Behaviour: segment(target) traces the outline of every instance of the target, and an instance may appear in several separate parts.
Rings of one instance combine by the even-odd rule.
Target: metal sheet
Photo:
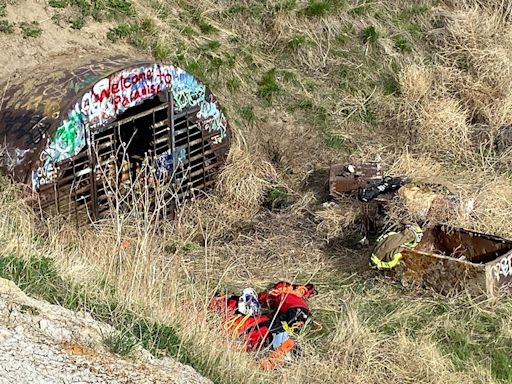
[[[329,184],[329,188],[331,196],[335,196],[344,193],[356,190],[366,182],[370,180],[378,180],[382,179],[380,167],[378,163],[365,163],[361,164],[351,165],[355,168],[353,174],[347,170],[347,164],[334,164],[330,166]]]

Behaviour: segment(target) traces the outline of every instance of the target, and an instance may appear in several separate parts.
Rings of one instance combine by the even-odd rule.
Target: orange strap
[[[285,362],[285,358],[288,353],[294,348],[295,344],[293,340],[289,338],[282,343],[277,349],[273,351],[269,354],[268,358],[264,358],[260,360],[260,367],[265,370],[270,370],[274,369],[279,366],[282,366]]]

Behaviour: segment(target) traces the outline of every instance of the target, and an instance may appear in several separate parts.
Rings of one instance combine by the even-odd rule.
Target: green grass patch
[[[233,5],[229,7],[224,11],[223,11],[222,15],[226,17],[238,17],[241,15],[252,18],[258,18],[262,16],[266,9],[263,3],[255,1],[248,5],[238,3]]]
[[[128,356],[133,350],[141,342],[130,332],[125,330],[121,332],[117,332],[107,336],[103,341],[112,353],[118,354],[122,356]]]
[[[197,59],[193,59],[189,61],[188,60],[184,66],[187,71],[201,80],[204,80],[206,77],[206,67],[203,61],[195,60]]]
[[[272,204],[279,201],[285,200],[288,196],[288,192],[286,188],[281,186],[277,186],[269,190],[268,194],[267,195],[267,201]]]
[[[113,20],[123,20],[134,17],[136,14],[135,10],[132,4],[129,0],[97,0],[93,1],[83,0],[49,0],[48,3],[51,8],[63,9],[69,7],[79,13],[79,17],[69,20],[71,27],[75,29],[81,29],[88,17],[96,21]]]
[[[186,242],[183,246],[182,248],[185,253],[191,253],[200,250],[201,248],[199,245],[193,242]]]
[[[410,21],[410,20],[428,13],[430,9],[431,8],[426,5],[414,5],[412,6],[404,9],[399,12],[398,19],[402,21]]]
[[[76,19],[70,20],[70,27],[73,29],[80,30],[84,25],[84,19],[82,18],[78,18]]]
[[[400,88],[399,83],[395,75],[391,73],[386,73],[382,75],[381,74],[380,85],[381,85],[385,95],[398,95],[400,91]]]
[[[138,30],[137,29],[137,28],[130,24],[124,23],[109,29],[107,33],[107,37],[110,41],[115,42],[119,41],[120,39],[124,39],[129,37]]]
[[[162,43],[158,43],[153,47],[152,52],[152,54],[156,61],[165,61],[170,58],[172,52],[170,48],[166,45]]]
[[[288,197],[289,199],[289,193],[286,187],[277,185],[267,191],[263,204],[265,207],[272,211],[286,209],[289,205]]]
[[[203,47],[203,51],[205,52],[210,51],[214,51],[218,50],[221,46],[221,44],[220,42],[215,40],[210,40],[212,41],[208,41]]]
[[[3,33],[10,34],[14,32],[14,24],[11,23],[10,24],[8,20],[1,19],[3,20],[0,20],[0,33]]]
[[[304,35],[298,34],[294,34],[287,42],[287,46],[290,50],[295,51],[302,47],[306,46],[308,44],[308,40],[306,36]]]
[[[35,296],[52,304],[59,305],[74,311],[82,310],[90,313],[95,319],[109,324],[116,328],[117,332],[106,337],[104,341],[106,346],[113,352],[122,355],[129,355],[135,346],[142,345],[156,356],[171,355],[184,363],[193,365],[197,368],[201,368],[200,362],[195,360],[177,335],[174,329],[164,324],[159,324],[145,319],[125,307],[115,298],[115,292],[105,300],[100,300],[92,295],[88,295],[80,286],[72,284],[61,278],[52,259],[46,257],[23,259],[10,256],[2,256],[0,260],[0,277],[11,280],[22,290],[29,295]],[[28,312],[31,308],[25,308]]]
[[[348,10],[348,14],[355,16],[360,16],[364,15],[369,14],[372,9],[372,5],[374,4],[363,4],[352,8]]]
[[[55,8],[65,8],[70,5],[70,0],[49,0],[48,3],[49,6]]]
[[[273,99],[282,92],[282,90],[277,80],[277,72],[275,68],[266,72],[262,77],[262,78],[258,84],[257,96],[268,104],[272,104]]]
[[[413,47],[412,43],[403,36],[400,35],[395,37],[394,36],[393,40],[395,48],[402,52],[412,52],[413,48]]]
[[[5,0],[0,0],[0,17],[5,17],[7,14],[6,7],[7,5]]]
[[[253,123],[255,121],[256,117],[254,110],[254,107],[251,105],[248,105],[244,106],[239,109],[239,113],[242,118],[249,123]]]
[[[305,16],[310,17],[323,17],[335,13],[339,10],[343,8],[345,4],[345,0],[309,0],[307,5],[303,12]]]
[[[503,320],[511,317],[512,303],[508,297],[498,304],[484,302],[470,301],[464,297],[447,300],[420,298],[415,296],[400,285],[390,285],[380,279],[357,279],[354,283],[348,285],[352,291],[360,296],[356,310],[361,321],[368,326],[371,331],[393,337],[403,334],[410,338],[425,337],[431,338],[437,345],[441,352],[450,358],[458,370],[467,372],[473,365],[489,367],[493,377],[500,383],[510,383],[512,379],[512,339],[503,332]]]
[[[379,34],[379,33],[374,26],[369,26],[365,28],[364,28],[361,33],[361,38],[363,42],[363,43],[368,44],[375,43],[378,39],[380,35]]]
[[[244,13],[248,12],[249,8],[246,5],[242,4],[235,4],[226,9],[226,10],[224,13],[228,15],[235,15]]]
[[[441,351],[450,356],[457,369],[465,371],[472,365],[479,365],[490,368],[492,376],[501,383],[510,383],[512,379],[512,340],[509,336],[502,334],[502,320],[510,316],[511,306],[510,299],[496,307],[486,308],[485,304],[478,305],[474,304],[470,306],[459,303],[452,308],[452,316],[457,318],[457,322],[447,327],[438,327],[435,334],[435,338],[440,346]]]
[[[280,12],[284,13],[292,11],[297,8],[297,1],[295,0],[282,0],[284,1],[279,1],[275,4],[273,8],[275,12]]]
[[[160,0],[150,0],[149,4],[150,4],[151,8],[155,11],[158,18],[164,20],[168,18],[169,16],[169,11],[167,7],[166,3]]]
[[[19,26],[22,32],[23,37],[26,38],[36,38],[40,36],[43,30],[39,27],[39,23],[36,21],[30,22],[32,23],[24,22],[20,23]]]
[[[226,81],[226,85],[227,89],[231,92],[235,92],[239,90],[241,86],[241,81],[237,78],[231,78]]]
[[[211,24],[205,20],[201,18],[198,22],[198,26],[201,32],[206,35],[215,33],[216,31],[217,33],[217,28],[216,28]]]

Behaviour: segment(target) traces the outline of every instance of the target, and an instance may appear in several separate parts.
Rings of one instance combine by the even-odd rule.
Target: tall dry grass
[[[317,237],[315,224],[297,225],[305,218],[301,213],[259,222],[253,231],[232,242],[214,244],[206,242],[189,247],[191,227],[178,221],[170,223],[146,223],[141,215],[123,214],[77,231],[74,225],[47,223],[47,234],[39,240],[20,234],[39,233],[40,228],[34,228],[34,215],[23,207],[9,183],[0,192],[3,204],[0,208],[0,238],[4,242],[18,238],[23,241],[12,243],[9,249],[15,254],[27,258],[36,254],[52,257],[64,277],[82,286],[88,294],[109,299],[113,289],[124,305],[153,320],[173,326],[182,341],[202,366],[202,371],[221,382],[260,383],[280,381],[287,384],[299,380],[312,383],[360,383],[395,382],[450,383],[469,382],[469,377],[454,372],[450,362],[438,353],[434,344],[404,336],[389,337],[374,333],[357,309],[365,299],[355,292],[342,292],[343,306],[336,294],[338,287],[333,290],[323,286],[336,263],[322,253],[323,240]],[[281,278],[293,281],[318,281],[321,294],[312,300],[312,312],[328,309],[334,316],[336,323],[324,322],[327,333],[320,339],[303,339],[305,356],[297,363],[273,372],[264,372],[259,369],[252,354],[240,352],[234,343],[219,328],[218,318],[207,313],[207,305],[214,292],[227,289],[233,293],[247,285],[260,289]],[[251,203],[249,195],[244,204]],[[209,231],[203,227],[195,231]]]

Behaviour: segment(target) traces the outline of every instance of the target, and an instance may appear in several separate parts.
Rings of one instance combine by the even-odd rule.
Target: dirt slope
[[[6,80],[15,74],[24,74],[32,68],[44,65],[50,65],[58,60],[59,65],[68,58],[79,61],[81,56],[94,54],[100,56],[128,53],[135,54],[134,49],[122,43],[113,45],[106,38],[106,32],[114,24],[110,22],[94,23],[87,23],[80,29],[64,28],[58,25],[52,18],[56,13],[55,9],[49,7],[47,1],[18,0],[13,4],[6,4],[6,19],[15,26],[12,34],[0,33],[0,79]],[[23,23],[30,23],[37,22],[37,28],[41,29],[39,36],[26,37],[19,26]]]

